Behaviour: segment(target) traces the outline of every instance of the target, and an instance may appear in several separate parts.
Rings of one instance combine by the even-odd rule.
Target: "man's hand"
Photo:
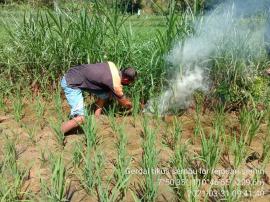
[[[266,69],[268,70],[265,70],[265,74],[268,76],[270,76],[270,68]]]
[[[131,109],[132,107],[132,102],[128,99],[124,97],[122,98],[117,99],[121,106],[126,107],[124,108]]]

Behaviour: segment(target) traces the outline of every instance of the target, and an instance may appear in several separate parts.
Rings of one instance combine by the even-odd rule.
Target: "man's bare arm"
[[[95,116],[98,117],[99,117],[102,111],[102,109],[104,106],[106,102],[107,101],[100,98],[96,101],[96,105]]]

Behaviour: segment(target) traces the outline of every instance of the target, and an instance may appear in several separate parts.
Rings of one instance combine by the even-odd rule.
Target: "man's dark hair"
[[[122,75],[128,77],[131,81],[132,79],[132,81],[136,79],[137,75],[137,71],[132,67],[128,67],[121,69],[121,71]]]

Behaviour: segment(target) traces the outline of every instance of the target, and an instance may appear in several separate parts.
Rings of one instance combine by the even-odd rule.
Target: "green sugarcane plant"
[[[60,94],[61,90],[62,89],[58,88],[54,95],[54,103],[55,109],[57,113],[57,117],[59,121],[63,121],[64,120],[63,117],[63,110],[62,105],[61,92]]]
[[[233,164],[236,169],[240,166],[243,162],[246,156],[247,152],[247,148],[244,137],[241,135],[238,141],[237,138],[235,134],[234,135],[234,139],[233,137],[232,145],[231,145],[234,156],[234,164]]]
[[[118,50],[119,46],[123,43],[124,39],[118,36],[126,37],[123,31],[122,30],[124,24],[127,20],[129,16],[126,16],[121,14],[121,10],[119,8],[119,4],[118,0],[114,0],[110,1],[106,0],[97,1],[95,0],[94,9],[95,7],[96,12],[103,15],[103,21],[107,23],[110,35],[107,35],[108,39],[111,39],[112,43],[110,48],[112,53],[115,56],[119,56],[117,55],[121,52]]]
[[[195,144],[196,139],[203,133],[203,129],[201,121],[201,106],[200,102],[196,102],[195,109],[196,113],[195,116],[195,123],[194,134],[194,138],[193,143]]]
[[[201,134],[203,129],[202,128],[201,120],[197,117],[195,120],[194,136],[195,139],[197,139],[200,135]]]
[[[178,144],[182,137],[182,124],[180,120],[178,120],[175,118],[173,122],[173,146],[174,144],[173,149],[176,149]]]
[[[37,131],[37,128],[34,126],[30,127],[30,126],[25,125],[26,130],[28,135],[31,142],[35,145],[37,141],[36,135]]]
[[[250,113],[251,113],[250,128],[248,141],[247,142],[250,147],[252,141],[256,135],[260,127],[261,123],[263,119],[263,113],[258,111],[254,108]]]
[[[85,116],[85,120],[83,124],[81,126],[84,132],[85,136],[85,143],[87,147],[87,150],[91,150],[94,147],[96,147],[97,141],[97,131],[95,119],[93,115],[91,114],[86,114]]]
[[[0,110],[5,111],[6,111],[6,106],[3,93],[0,93]]]
[[[265,135],[265,141],[263,143],[263,151],[261,156],[260,161],[264,163],[262,164],[265,165],[269,162],[270,158],[270,153],[269,155],[270,147],[270,105],[268,105],[267,108],[265,117],[267,124],[267,133]]]
[[[134,94],[133,92],[132,101],[133,104],[132,109],[133,125],[133,127],[136,127],[136,119],[140,111],[140,96],[138,92],[135,92]]]
[[[144,138],[143,145],[142,145],[144,153],[143,152],[142,163],[142,168],[148,171],[146,175],[145,176],[144,191],[144,195],[142,199],[144,201],[155,201],[156,197],[157,197],[158,183],[159,176],[153,172],[157,167],[158,163],[158,159],[157,155],[158,153],[156,149],[156,135],[154,131],[148,125],[148,121],[146,117],[144,117],[143,122],[143,128]]]
[[[245,107],[241,110],[240,115],[241,132],[245,137],[245,140],[249,147],[253,139],[256,135],[260,127],[261,122],[263,118],[263,113],[259,112],[258,110],[254,108],[255,109],[250,110]]]
[[[83,146],[80,142],[76,142],[74,147],[73,148],[72,161],[72,165],[76,168],[78,168],[83,158],[82,157],[83,150]]]
[[[200,192],[197,190],[200,190],[201,183],[199,179],[195,176],[197,175],[191,175],[189,181],[187,183],[187,188],[185,189],[189,190],[186,192],[188,192],[187,196],[187,201],[192,202],[196,202],[200,201],[199,196],[200,198]]]
[[[110,126],[114,132],[117,132],[117,125],[115,115],[115,110],[116,106],[114,103],[113,106],[111,106],[108,112],[109,118]]]
[[[238,201],[240,199],[243,192],[242,188],[241,183],[236,183],[237,180],[240,180],[241,182],[241,177],[236,177],[236,174],[233,174],[229,176],[229,183],[225,186],[221,188],[223,195],[222,199],[220,200],[224,200],[230,202]]]
[[[217,106],[215,110],[215,114],[214,118],[213,125],[215,129],[215,133],[218,134],[219,137],[222,138],[223,144],[227,145],[226,144],[227,142],[227,138],[224,136],[226,135],[225,128],[225,115],[224,110],[225,112],[225,106],[223,105],[219,105],[221,106]]]
[[[45,164],[48,160],[47,156],[46,158],[46,154],[45,150],[41,149],[40,152],[40,156],[39,160],[41,161],[41,166],[45,166]]]
[[[99,201],[103,201],[107,202],[111,201],[115,201],[115,199],[112,199],[111,196],[114,195],[116,190],[112,191],[110,188],[110,182],[113,177],[113,176],[108,176],[105,182],[105,186],[102,182],[104,178],[103,177],[104,167],[105,159],[103,153],[100,151],[98,151],[94,162],[96,171],[96,188]]]
[[[5,141],[4,148],[4,168],[8,169],[11,173],[15,174],[18,173],[17,160],[18,155],[17,152],[15,145],[15,141],[17,140],[11,139],[8,137],[7,136]]]
[[[23,106],[22,95],[21,97],[20,93],[17,92],[12,104],[14,117],[17,122],[18,122],[22,119],[24,114],[23,110]]]
[[[45,104],[40,96],[37,96],[35,100],[34,107],[36,115],[36,116],[39,122],[42,121],[45,111]]]
[[[102,179],[99,174],[97,179],[97,185],[96,187],[98,195],[98,200],[101,201],[107,202],[116,201],[120,201],[119,196],[119,191],[117,187],[117,185],[112,188],[111,187],[111,182],[113,178],[113,176],[110,176],[106,178],[107,183],[102,183]]]
[[[97,142],[97,131],[95,123],[94,116],[90,114],[86,114],[85,119],[85,121],[82,127],[85,134],[85,140],[86,148],[85,155],[81,150],[81,154],[77,154],[82,156],[83,162],[83,170],[81,171],[80,178],[83,185],[86,189],[88,193],[92,194],[93,193],[93,189],[97,186],[97,179],[98,171],[96,166],[97,166],[101,165],[97,162],[101,156],[95,151]],[[90,154],[94,153],[94,157],[95,158],[90,157],[93,156],[93,155]]]
[[[200,157],[207,171],[207,173],[205,177],[205,179],[210,180],[212,179],[212,171],[214,170],[218,163],[220,158],[221,152],[220,146],[219,143],[219,136],[216,132],[216,134],[210,133],[210,135],[208,139],[207,139],[205,134],[203,133],[202,132],[201,139],[201,150]]]
[[[4,147],[4,158],[2,163],[1,161],[0,172],[1,177],[0,180],[0,197],[2,201],[11,201],[22,200],[24,195],[27,195],[27,192],[25,193],[22,192],[21,189],[25,180],[27,172],[20,169],[19,168],[17,162],[18,155],[16,149],[15,144],[15,140],[11,139],[8,137],[6,137]]]
[[[118,129],[118,135],[117,150],[118,156],[117,161],[115,167],[114,176],[116,183],[115,188],[113,189],[117,189],[119,192],[119,196],[117,196],[118,200],[122,200],[125,196],[128,188],[130,175],[127,174],[126,171],[128,168],[130,164],[131,160],[131,158],[127,156],[127,136],[124,131],[123,126],[119,126]],[[113,196],[113,198],[116,198],[116,196]]]
[[[183,147],[179,146],[175,149],[173,158],[172,165],[176,172],[175,177],[175,182],[173,185],[173,189],[177,196],[179,202],[180,201],[184,201],[188,200],[186,198],[187,187],[188,177],[185,172],[181,172],[183,171],[187,168],[187,164],[186,160],[187,148],[185,144]]]
[[[115,199],[111,199],[110,194],[110,192],[109,183],[104,186],[102,182],[101,177],[98,177],[97,184],[96,188],[97,186],[98,197],[98,201],[102,201],[106,202],[115,201]],[[112,193],[113,194],[116,192]],[[109,179],[108,181],[110,181]]]
[[[55,135],[57,141],[59,145],[64,146],[65,146],[65,136],[63,132],[61,130],[61,124],[62,124],[61,120],[57,119],[56,121],[51,119],[49,122],[50,123],[50,127],[52,128]]]
[[[267,135],[270,136],[270,104],[267,105],[267,106],[265,118],[267,123]]]
[[[261,161],[263,165],[265,165],[269,162],[270,158],[270,134],[268,133],[267,132],[265,139],[263,143],[263,149],[262,154],[260,160]]]
[[[80,175],[81,182],[83,186],[86,190],[88,193],[92,194],[94,190],[93,190],[96,185],[97,182],[96,177],[95,163],[91,158],[90,152],[88,151],[86,151],[86,154],[82,154],[83,164],[83,168],[81,172],[81,177]],[[95,157],[96,159],[96,156]]]
[[[27,192],[23,192],[21,191],[24,181],[25,176],[26,178],[26,174],[23,174],[19,172],[15,173],[12,176],[8,175],[1,174],[0,185],[1,185],[0,190],[0,195],[1,201],[20,201],[24,199],[28,194]]]
[[[245,107],[243,108],[242,108],[239,115],[239,119],[241,130],[241,134],[245,134],[244,135],[248,133],[250,129],[250,115],[249,110]]]
[[[182,134],[182,125],[181,121],[174,117],[172,130],[169,130],[169,126],[166,126],[166,129],[164,133],[166,144],[168,145],[170,149],[175,150],[177,147],[181,138]]]
[[[104,155],[98,150],[94,151],[86,150],[86,152],[81,154],[82,156],[82,166],[83,164],[79,177],[80,181],[83,186],[89,194],[93,194],[95,189],[97,189],[98,185],[101,181],[102,173],[104,166],[104,160],[105,162]]]
[[[49,186],[45,181],[41,179],[42,191],[45,199],[51,201],[61,201],[63,202],[68,201],[67,197],[68,181],[67,183],[66,173],[66,169],[64,164],[62,155],[57,156],[51,159],[52,163],[51,170],[52,174]]]

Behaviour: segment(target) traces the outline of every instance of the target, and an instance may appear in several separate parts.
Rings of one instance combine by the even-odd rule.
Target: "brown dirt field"
[[[39,123],[36,119],[33,109],[30,104],[24,108],[25,115],[22,120],[23,124],[19,124],[15,121],[10,112],[6,113],[0,112],[0,133],[15,141],[16,149],[19,155],[17,160],[19,167],[29,170],[29,177],[24,183],[22,191],[31,192],[35,197],[34,201],[39,199],[41,189],[40,178],[49,181],[51,175],[49,157],[52,155],[63,152],[64,161],[66,166],[68,179],[71,183],[71,189],[75,191],[70,201],[98,201],[97,195],[89,195],[80,185],[77,175],[77,170],[72,167],[72,153],[76,142],[83,142],[85,136],[81,133],[75,134],[69,134],[65,139],[65,146],[61,147],[57,142],[54,133],[49,124],[49,119],[56,116],[55,111],[51,108],[45,110],[45,118]],[[117,134],[111,129],[108,117],[104,115],[97,120],[98,138],[100,141],[98,146],[102,151],[106,159],[104,172],[104,176],[112,175],[114,166],[113,163],[117,158],[117,151],[116,147],[117,139]],[[120,116],[115,118],[117,124],[124,124],[126,133],[128,138],[127,149],[128,153],[131,158],[131,169],[139,168],[143,153],[142,144],[143,143],[141,117],[138,117],[134,128],[134,123],[132,117],[122,117]],[[166,130],[166,127],[170,128],[172,125],[172,118],[168,117],[160,120],[151,119],[149,126],[156,130],[157,136],[157,140],[156,149],[158,150],[159,168],[170,168],[170,160],[174,152],[165,144],[164,137],[169,135]],[[194,126],[194,111],[190,111],[177,118],[183,125],[182,139],[178,144],[188,145],[188,150],[191,155],[200,151],[201,147],[199,138],[192,145]],[[177,198],[170,186],[165,183],[161,183],[158,190],[158,195],[156,201],[177,201]],[[262,155],[262,145],[266,131],[266,124],[262,124],[259,133],[253,141],[249,149],[248,153],[257,152]],[[123,201],[134,201],[130,190],[135,191],[143,181],[143,175],[131,175],[129,189]],[[230,135],[232,130],[239,130],[238,120],[236,114],[232,113],[227,115],[225,124],[227,135]],[[263,187],[267,195],[260,197],[245,198],[240,201],[247,201],[262,202],[270,201],[270,186],[266,182]],[[202,123],[207,135],[212,127],[213,116],[213,112],[208,112],[203,115]],[[32,128],[36,127],[35,144],[30,140],[28,132],[25,126]],[[258,160],[242,165],[241,169],[248,169],[259,164]],[[268,163],[266,170],[266,175],[270,177],[270,167]],[[0,149],[0,161],[3,157],[3,146]],[[68,114],[68,108],[65,102],[64,107],[65,114]],[[1,145],[5,145],[5,138],[0,138]],[[166,179],[171,176],[166,175],[162,175],[160,179]],[[203,185],[202,190],[207,190],[208,185]],[[220,169],[224,169],[220,163]],[[232,160],[233,156],[228,156]]]

